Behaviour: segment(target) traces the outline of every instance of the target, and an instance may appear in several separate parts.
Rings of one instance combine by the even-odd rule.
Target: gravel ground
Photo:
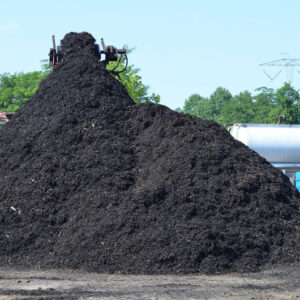
[[[41,299],[45,300],[54,299],[135,299],[248,299],[300,299],[300,266],[273,269],[257,273],[217,275],[212,276],[202,275],[176,276],[133,276],[90,273],[67,270],[30,270],[0,269],[0,300],[25,299]]]

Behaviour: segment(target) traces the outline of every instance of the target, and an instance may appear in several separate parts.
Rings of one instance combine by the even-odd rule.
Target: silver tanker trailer
[[[295,185],[296,172],[300,172],[300,125],[263,124],[242,124],[235,124],[230,127],[230,132],[233,137],[243,143],[269,161],[272,165],[281,169]]]

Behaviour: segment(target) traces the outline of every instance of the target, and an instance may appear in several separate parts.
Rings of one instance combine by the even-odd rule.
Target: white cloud
[[[14,22],[6,22],[8,23],[0,24],[0,33],[9,32],[7,31],[15,30],[21,27],[20,26],[18,23]]]

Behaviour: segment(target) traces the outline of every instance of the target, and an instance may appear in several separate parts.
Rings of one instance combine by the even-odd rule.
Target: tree
[[[198,94],[193,94],[187,99],[186,99],[184,104],[183,111],[184,113],[192,115],[197,115],[197,107],[200,101],[204,99],[203,97],[202,97]]]
[[[206,98],[204,98],[198,94],[192,94],[189,98],[185,100],[185,102],[183,110],[184,113],[194,115],[200,118],[207,119],[213,119],[213,108],[210,100]]]
[[[147,102],[158,103],[160,102],[160,95],[153,93],[149,96],[148,94],[150,87],[142,83],[142,77],[138,74],[140,70],[131,65],[132,66],[128,66],[126,70],[118,75],[113,76],[122,83],[125,87],[129,95],[135,103],[143,103]],[[116,68],[116,72],[117,71],[123,70],[125,66],[125,58],[122,58],[120,63],[117,67],[118,62],[109,62],[107,69],[112,70]],[[124,46],[127,50],[127,54],[133,51],[133,49],[128,49],[128,47]]]
[[[275,104],[275,94],[274,90],[266,87],[262,87],[257,89],[254,91],[260,92],[255,96],[253,97],[253,101],[254,113],[255,111],[254,117],[251,122],[256,123],[271,123],[268,117],[269,114]]]
[[[35,72],[23,73],[23,72],[11,74],[8,73],[0,74],[0,111],[14,111],[16,110],[27,101],[28,101],[38,88],[40,83],[48,74],[46,71],[33,71]]]
[[[285,83],[284,86],[276,91],[273,107],[269,114],[268,119],[271,123],[276,123],[280,115],[285,116],[281,123],[292,124],[296,124],[300,122],[299,115],[299,108],[300,98],[299,94],[289,83]]]
[[[254,107],[253,103],[253,99],[250,92],[246,91],[244,92],[239,93],[241,94],[235,96],[231,99],[225,103],[223,105],[221,113],[219,118],[219,122],[222,124],[231,123],[248,123],[252,121],[255,115]]]
[[[184,105],[183,112],[189,114],[205,119],[213,120],[217,122],[219,121],[220,115],[223,105],[229,101],[232,97],[230,92],[224,88],[218,87],[210,97],[211,98],[204,98],[198,94],[194,94],[187,98]]]
[[[300,124],[300,97],[299,92],[294,89],[289,83],[285,83],[283,87],[275,91],[272,89],[265,87],[260,87],[254,91],[259,92],[253,97],[250,92],[244,91],[233,97],[229,91],[224,88],[218,87],[212,95],[208,99],[204,98],[197,94],[194,94],[185,100],[183,109],[176,109],[178,111],[197,116],[201,118],[213,120],[223,125],[227,123],[277,123],[279,115],[283,115],[286,117],[281,123],[294,124]]]
[[[213,120],[218,121],[220,118],[221,113],[223,105],[226,103],[227,103],[232,99],[232,95],[231,94],[227,89],[220,87],[218,87],[213,93],[210,97],[210,101],[213,108],[213,114],[212,119],[215,119]]]

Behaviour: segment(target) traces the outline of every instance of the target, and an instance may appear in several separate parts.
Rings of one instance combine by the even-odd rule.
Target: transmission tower
[[[300,75],[300,71],[296,68],[300,66],[300,59],[291,58],[287,53],[282,53],[283,55],[288,56],[288,58],[284,58],[269,62],[263,63],[259,65],[262,69],[263,71],[270,80],[273,81],[277,78],[282,71],[285,71],[287,80],[288,82],[292,83],[294,75],[295,69]],[[277,69],[276,73],[272,76],[269,72],[266,71],[266,69],[270,69],[270,67],[273,67],[273,69]]]

